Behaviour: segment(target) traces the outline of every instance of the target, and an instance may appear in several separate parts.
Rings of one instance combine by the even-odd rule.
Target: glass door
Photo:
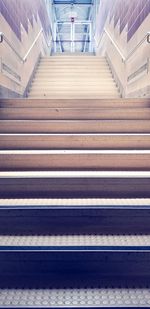
[[[77,22],[71,21],[73,22],[59,22],[55,24],[55,36],[54,47],[54,51],[58,53],[64,52],[69,53],[77,53],[92,52],[92,26],[91,22]]]

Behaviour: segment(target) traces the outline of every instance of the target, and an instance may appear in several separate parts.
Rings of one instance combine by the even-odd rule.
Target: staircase
[[[72,90],[66,100],[67,90],[61,99],[61,87],[63,80],[58,84],[59,92],[50,91],[53,80],[43,87],[37,74],[30,93],[30,99],[0,100],[0,308],[7,308],[105,308],[141,308],[150,307],[150,101],[142,99],[125,100],[117,98],[111,99],[85,98],[85,88],[78,93]],[[46,62],[48,62],[48,70],[54,60],[43,60],[46,74]],[[97,97],[105,89],[100,82],[100,88]],[[50,72],[54,78],[54,67]],[[108,95],[114,97],[114,90]],[[43,99],[45,92],[49,99]],[[91,95],[95,86],[89,90]],[[75,97],[81,95],[81,100]],[[34,98],[41,95],[41,99]]]
[[[34,78],[31,87],[29,94],[29,98],[52,98],[50,99],[59,98],[71,99],[78,98],[78,99],[85,98],[119,98],[119,93],[111,73],[110,69],[106,60],[104,57],[91,56],[87,55],[83,56],[75,55],[76,56],[64,55],[57,55],[52,57],[43,57],[40,61]]]

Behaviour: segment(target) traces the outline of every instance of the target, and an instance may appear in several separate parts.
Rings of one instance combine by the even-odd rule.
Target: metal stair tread
[[[43,236],[37,235],[23,235],[19,236],[13,235],[0,235],[0,251],[4,249],[1,247],[15,247],[16,249],[20,249],[16,247],[27,247],[32,250],[33,249],[29,247],[42,247],[48,247],[52,250],[52,247],[58,247],[58,249],[62,247],[67,250],[73,249],[75,250],[82,249],[78,247],[80,247],[84,250],[88,250],[89,247],[93,248],[93,250],[110,250],[110,247],[114,247],[112,250],[117,250],[119,246],[121,251],[122,250],[127,247],[127,249],[131,250],[137,249],[137,247],[145,249],[147,247],[148,252],[150,249],[150,235],[141,235],[136,234],[122,235],[117,234],[117,235],[95,235],[89,234],[91,235],[41,235]]]
[[[61,289],[0,289],[0,308],[5,306],[10,308],[26,308],[30,307],[35,308],[87,308],[111,307],[113,308],[128,307],[150,307],[150,288],[115,288],[93,288],[71,289],[67,288]]]

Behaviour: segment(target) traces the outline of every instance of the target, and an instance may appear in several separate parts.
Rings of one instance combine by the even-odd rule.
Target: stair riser
[[[39,93],[40,90],[42,94],[45,90],[46,92],[52,94],[50,93],[60,92],[65,93],[63,92],[70,93],[70,92],[73,93],[74,91],[78,91],[79,87],[79,85],[72,85],[74,86],[67,84],[68,85],[60,84],[58,85],[60,86],[49,84],[45,84],[42,86],[41,84],[37,84],[36,82],[32,84],[32,88],[31,93]],[[110,85],[106,85],[101,85],[101,87],[97,85],[90,85],[92,84],[87,85],[80,90],[79,89],[79,93],[83,93],[83,92],[87,91],[88,94],[90,91],[94,91],[95,93],[99,92],[98,93],[102,92],[103,93],[105,88],[106,88],[109,86],[109,93],[111,90],[113,94],[115,92],[117,91],[114,91],[114,86],[111,82]]]
[[[99,94],[95,94],[95,92],[93,91],[88,93],[86,92],[78,94],[80,93],[77,92],[72,94],[66,93],[66,94],[59,92],[61,93],[49,94],[41,94],[41,93],[37,95],[37,94],[32,95],[31,93],[30,98],[31,99],[36,99],[34,100],[41,99],[46,99],[50,100],[55,99],[67,99],[65,100],[72,99],[79,99],[77,100],[86,99],[90,99],[88,98],[95,99],[111,99],[109,98],[118,99],[119,96],[117,91],[117,94]]]
[[[67,83],[72,85],[73,86],[76,82],[79,86],[80,83],[80,87],[91,83],[99,85],[103,85],[103,83],[105,83],[109,85],[109,83],[111,83],[115,85],[115,81],[112,79],[111,74],[108,73],[108,74],[103,73],[103,77],[97,78],[96,73],[95,75],[91,75],[91,73],[83,74],[80,77],[78,73],[77,74],[73,74],[70,72],[69,72],[65,74],[62,72],[61,72],[58,74],[54,73],[56,72],[50,74],[46,72],[40,72],[42,73],[37,73],[37,75],[32,80],[42,84],[45,83],[54,82],[58,84],[56,85]]]
[[[41,66],[37,68],[36,72],[47,72],[51,73],[54,72],[58,72],[59,75],[59,72],[70,72],[74,73],[74,72],[78,73],[82,72],[86,73],[87,72],[98,73],[101,77],[102,72],[107,72],[111,73],[111,72],[110,68],[106,65],[93,64],[89,65],[79,65],[81,64],[70,65],[66,64],[62,65],[57,64],[59,65],[53,64],[55,65],[50,65],[44,64],[46,65],[39,65]]]
[[[119,179],[111,178],[73,178],[22,178],[24,177],[16,178],[15,177],[11,178],[6,177],[4,178],[0,178],[0,194],[1,198],[143,198],[143,196],[146,198],[150,198],[150,178],[141,179],[135,178],[136,179],[124,178],[117,178]]]
[[[146,120],[150,119],[150,109],[124,109],[126,110],[120,109],[91,109],[78,109],[80,108],[72,109],[64,109],[52,108],[48,109],[36,108],[23,108],[17,109],[5,108],[1,108],[0,113],[0,119],[14,119],[18,120],[29,119],[33,120],[34,119],[40,119],[38,120],[45,119],[49,120],[68,119],[68,120],[75,119],[85,119],[89,120],[96,119],[107,120],[111,119],[115,120],[120,119],[124,120],[135,119]]]
[[[12,135],[8,136],[2,135],[4,136],[0,136],[0,149],[4,150],[5,149],[7,150],[12,149],[16,150],[23,149],[52,149],[93,149],[150,149],[150,136],[133,136],[129,135],[125,136],[115,136],[111,135],[105,136],[83,135],[79,136],[75,135],[65,136],[61,135],[45,136],[27,136],[22,135],[14,136]]]
[[[145,282],[150,275],[150,270],[149,266],[150,262],[150,252],[130,252],[130,250],[126,250],[125,252],[120,252],[119,248],[115,253],[111,248],[109,253],[103,249],[101,252],[77,252],[77,246],[73,252],[60,252],[56,247],[55,252],[48,251],[44,252],[38,248],[34,247],[31,252],[26,252],[24,247],[19,247],[23,252],[12,251],[12,248],[6,247],[7,252],[0,252],[0,275],[1,277],[0,288],[8,288],[12,287],[21,288],[26,286],[34,288],[43,287],[55,288],[56,287],[70,287],[74,286],[79,287],[104,285],[104,281],[108,286],[113,283],[115,284],[119,282],[134,283],[134,286],[140,282],[141,286],[145,275]],[[31,250],[31,247],[26,247],[27,250]],[[85,248],[80,247],[81,251]],[[47,247],[47,250],[52,248]]]
[[[105,64],[109,65],[108,64],[105,59],[103,60],[104,59],[88,58],[81,57],[79,58],[74,58],[76,57],[73,58],[70,57],[62,59],[61,58],[49,59],[51,60],[47,59],[42,59],[39,63],[40,65],[45,64],[49,65],[54,64],[60,64],[60,65],[65,63],[67,64],[71,64],[71,65],[75,63],[84,64],[84,63],[89,65],[90,64]]]
[[[150,133],[150,121],[144,120],[140,121],[132,120],[113,120],[107,121],[109,120],[93,121],[39,121],[33,120],[25,121],[14,121],[8,120],[6,121],[0,121],[0,132],[3,133],[90,133],[140,133]]]
[[[58,89],[62,88],[66,89],[64,88],[70,89],[71,86],[71,89],[75,89],[79,87],[81,84],[80,80],[74,81],[70,83],[70,80],[66,81],[60,80],[62,81],[39,81],[35,81],[32,83],[32,87],[34,86],[46,89],[50,87],[53,87]],[[96,83],[95,81],[86,83],[83,86],[82,84],[82,89],[88,89],[89,86],[92,89],[103,88],[110,86],[110,89],[114,87],[114,82],[110,80],[110,82],[106,82],[104,81],[101,83]]]
[[[106,100],[92,100],[86,99],[87,100],[82,99],[80,100],[69,100],[57,99],[53,100],[41,99],[34,100],[30,99],[26,100],[27,99],[2,99],[1,101],[1,105],[0,105],[2,108],[7,107],[19,108],[28,106],[36,108],[39,107],[43,108],[50,107],[58,108],[63,107],[67,108],[68,107],[72,108],[76,107],[80,108],[84,107],[85,108],[91,108],[91,106],[94,108],[123,108],[123,109],[130,108],[146,108],[150,107],[150,100],[148,99],[118,99],[112,100],[114,99]]]
[[[47,171],[60,170],[64,171],[66,170],[71,171],[76,170],[107,171],[120,171],[124,170],[127,171],[150,171],[150,154],[113,154],[109,153],[103,154],[67,154],[68,153],[60,154],[32,154],[14,154],[12,153],[8,154],[0,153],[0,171],[35,171],[35,170],[42,171]]]
[[[59,87],[58,86],[57,90],[53,87],[45,89],[43,88],[45,87],[37,87],[37,89],[34,87],[30,92],[31,97],[34,96],[40,97],[41,95],[44,96],[53,96],[57,98],[57,95],[63,97],[65,94],[66,98],[68,96],[72,96],[73,98],[77,96],[80,98],[80,96],[85,96],[85,97],[89,95],[94,97],[94,96],[98,95],[103,98],[104,95],[105,97],[105,89],[101,88],[101,89],[99,88],[95,89],[91,87],[90,89],[86,88],[88,89],[81,88],[83,89],[78,90],[78,88],[74,88],[73,90],[70,86],[68,89]],[[117,95],[119,93],[117,89],[109,89],[108,93],[107,91],[108,98],[111,96]]]
[[[106,235],[111,234],[150,234],[150,208],[144,209],[144,207],[128,206],[125,205],[119,208],[118,206],[106,207],[97,207],[91,206],[85,207],[75,206],[59,207],[58,205],[55,207],[46,207],[42,206],[37,208],[36,206],[27,206],[25,210],[24,207],[19,207],[17,202],[15,209],[12,207],[0,207],[0,235],[8,235],[8,230],[10,235],[76,235],[86,235],[101,234]]]
[[[101,75],[100,77],[99,71],[95,72],[92,75],[90,70],[84,71],[86,70],[77,71],[79,70],[72,70],[72,72],[69,68],[68,71],[61,70],[55,71],[50,70],[45,72],[41,71],[37,71],[35,78],[39,79],[41,77],[47,79],[45,78],[50,78],[54,79],[55,77],[59,79],[59,76],[64,76],[65,78],[74,77],[78,77],[80,80],[81,78],[83,83],[84,81],[84,76],[87,80],[87,78],[92,78],[96,77],[98,82],[98,80],[101,81],[101,79],[106,78],[108,78],[112,80],[114,79],[111,79],[112,76],[110,71],[109,70],[107,71],[105,70],[101,72],[103,74],[103,78]]]

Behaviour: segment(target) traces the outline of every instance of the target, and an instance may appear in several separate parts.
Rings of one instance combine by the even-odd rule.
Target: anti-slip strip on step
[[[0,199],[0,206],[15,206],[13,207],[22,206],[67,206],[79,206],[83,207],[96,206],[115,206],[113,207],[122,206],[150,206],[150,200],[149,198],[125,199],[101,199],[95,198],[89,199],[91,198],[79,199],[59,199],[53,198],[55,199]]]
[[[0,172],[0,178],[150,178],[150,171],[31,171],[20,171],[22,172],[16,171],[15,172],[11,171],[12,172],[6,171],[8,172]]]
[[[90,136],[97,137],[101,137],[106,136],[110,137],[111,136],[115,137],[119,136],[124,137],[124,136],[131,137],[135,136],[139,137],[150,136],[150,133],[0,133],[0,138],[1,136],[3,137],[7,136],[16,137],[26,136],[28,137],[33,136],[37,137],[42,136],[42,137],[44,136],[48,137],[47,136],[51,137],[52,136],[57,136],[61,137],[64,136],[71,137],[69,136],[77,137],[81,136],[86,137]]]
[[[80,307],[78,308],[107,307],[119,308],[122,307],[150,307],[150,289],[148,288],[143,289],[135,288],[137,289],[126,288],[122,289],[117,288],[97,289],[92,289],[88,288],[88,289],[28,289],[15,289],[7,290],[9,289],[0,290],[0,308],[4,307],[15,308],[27,307],[46,308],[73,308]]]
[[[115,122],[116,123],[125,122],[127,121],[132,123],[133,122],[138,123],[142,123],[143,125],[143,119],[107,119],[47,119],[21,119],[23,120],[17,119],[0,119],[0,123],[6,123],[10,122],[15,124],[18,123],[37,123],[43,123],[43,122],[47,124],[50,123],[64,123],[62,124],[71,123],[91,123],[89,124],[94,123],[100,124],[103,123],[111,123]],[[149,122],[148,118],[147,120],[144,120],[145,121]],[[33,98],[32,100],[34,100]]]
[[[150,154],[150,150],[0,150],[0,155],[5,155],[3,154],[10,155],[51,155],[89,155],[96,154],[94,155],[108,154],[131,155],[139,155]]]
[[[100,250],[104,249],[109,250],[113,249],[113,247],[118,250],[129,249],[129,251],[136,250],[140,250],[140,248],[144,250],[150,250],[150,235],[65,235],[39,236],[35,235],[27,236],[16,236],[8,235],[6,236],[0,236],[0,250],[2,246],[4,249],[8,247],[13,249],[14,247],[18,249],[24,247],[29,250],[33,248],[33,247],[43,249],[43,250],[48,249],[53,249],[57,247],[59,249],[71,249],[76,250],[80,249],[79,246],[85,250],[87,249]]]

